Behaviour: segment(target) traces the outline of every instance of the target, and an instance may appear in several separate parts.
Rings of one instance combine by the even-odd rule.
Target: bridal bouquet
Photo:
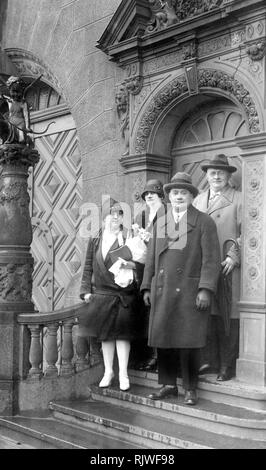
[[[133,224],[132,228],[133,230],[133,236],[127,238],[125,244],[117,249],[110,252],[111,259],[113,264],[109,270],[111,272],[114,274],[115,283],[121,287],[125,287],[133,282],[134,276],[133,269],[125,268],[127,261],[133,261],[138,262],[144,264],[146,259],[147,247],[146,243],[150,237],[150,233],[138,226],[138,224]]]

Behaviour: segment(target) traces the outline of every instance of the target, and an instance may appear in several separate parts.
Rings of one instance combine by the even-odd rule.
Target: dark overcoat
[[[81,327],[85,327],[88,336],[95,336],[101,341],[117,339],[131,340],[135,338],[137,325],[137,314],[139,298],[137,286],[135,281],[127,287],[123,288],[114,283],[114,275],[108,270],[112,265],[110,251],[119,247],[116,243],[111,247],[104,261],[102,255],[102,237],[100,232],[99,236],[89,239],[86,254],[80,291],[81,296],[87,293],[92,293],[91,299],[87,306],[87,312],[79,320]]]
[[[216,226],[211,217],[190,206],[186,214],[181,219],[179,226],[175,225],[171,210],[163,217],[159,218],[154,228],[154,234],[149,243],[141,291],[151,290],[151,306],[148,342],[150,346],[160,348],[201,348],[206,344],[207,324],[209,311],[199,311],[196,306],[196,299],[199,289],[203,288],[215,293],[220,267],[220,252]]]

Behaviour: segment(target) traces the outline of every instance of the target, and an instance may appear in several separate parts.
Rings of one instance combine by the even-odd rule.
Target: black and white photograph
[[[71,456],[82,459],[82,464],[127,469],[153,465],[174,468],[188,454],[194,458],[196,450],[266,450],[266,0],[0,0],[0,450],[80,450]],[[23,453],[11,454],[19,460]]]

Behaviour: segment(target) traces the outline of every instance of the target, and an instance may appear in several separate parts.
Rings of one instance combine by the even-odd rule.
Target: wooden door
[[[81,267],[82,241],[79,235],[79,227],[81,220],[79,209],[82,199],[82,184],[81,159],[78,146],[76,129],[72,118],[70,114],[53,119],[54,123],[44,135],[35,138],[35,144],[40,154],[40,161],[31,174],[30,180],[33,233],[32,253],[35,261],[33,280],[33,300],[37,309],[42,312],[60,308],[64,305],[64,298],[66,290],[72,279],[79,271]],[[41,130],[45,128],[49,120],[34,125],[34,130]]]

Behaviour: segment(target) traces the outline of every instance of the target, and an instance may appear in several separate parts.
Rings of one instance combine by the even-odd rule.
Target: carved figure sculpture
[[[126,87],[124,86],[120,86],[116,94],[115,101],[116,101],[118,117],[120,122],[120,129],[122,137],[124,138],[125,144],[126,149],[123,155],[127,155],[129,152],[129,114],[128,95],[128,91]]]
[[[30,127],[30,113],[29,106],[25,98],[26,93],[31,86],[41,79],[41,75],[28,85],[20,77],[10,76],[6,83],[1,78],[2,86],[5,86],[6,94],[1,93],[0,98],[6,102],[8,106],[8,112],[3,114],[0,113],[0,137],[3,144],[24,144],[30,147],[34,147],[34,144],[29,134],[30,133],[39,135],[44,133],[52,123],[49,123],[45,130],[41,132],[34,132]]]

